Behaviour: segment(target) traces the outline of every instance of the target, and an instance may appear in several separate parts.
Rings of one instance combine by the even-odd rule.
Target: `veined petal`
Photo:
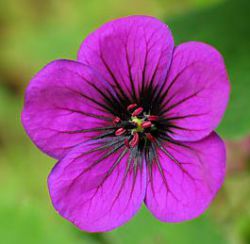
[[[148,208],[156,217],[162,221],[169,222],[179,222],[192,219],[203,213],[212,201],[223,182],[225,174],[225,162],[226,160],[224,143],[214,132],[203,140],[196,142],[182,143],[179,145],[167,142],[157,146],[155,159],[152,166],[151,172],[148,176],[147,192],[145,201]]]
[[[228,78],[222,56],[212,47],[203,43],[193,42],[189,42],[180,45],[175,49],[173,59],[164,91],[162,93],[162,113],[167,120],[173,125],[171,137],[177,140],[188,141],[196,141],[206,136],[216,128],[221,120],[225,111],[229,97],[230,86]]]
[[[147,87],[154,85],[159,85],[164,82],[171,62],[174,43],[171,33],[167,25],[152,17],[142,16],[131,16],[112,21],[105,24],[93,33],[88,36],[82,44],[78,54],[78,60],[89,65],[99,71],[103,76],[116,90],[119,95],[123,97],[127,97],[134,102],[138,101],[140,98],[138,93],[142,91]]]
[[[108,103],[113,101],[107,101],[101,93],[108,93],[112,92],[106,82],[90,68],[78,62],[63,60],[59,60],[51,63],[44,67],[31,81],[26,91],[24,108],[22,114],[22,122],[29,136],[38,147],[46,153],[56,158],[62,158],[70,149],[88,139],[92,136],[96,136],[101,132],[107,132],[112,126],[112,111],[109,106]]]
[[[62,216],[72,222],[82,230],[93,232],[107,231],[115,228],[127,222],[137,211],[140,207],[145,196],[146,180],[145,164],[141,158],[135,158],[131,155],[129,150],[123,146],[123,140],[116,139],[111,142],[99,142],[84,144],[74,149],[65,156],[53,169],[48,179],[48,184],[52,201],[55,208]]]

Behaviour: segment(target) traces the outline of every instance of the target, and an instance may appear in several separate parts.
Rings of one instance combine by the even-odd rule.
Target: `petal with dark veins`
[[[100,72],[107,81],[115,88],[119,95],[131,99],[132,103],[140,99],[138,92],[149,86],[162,84],[165,80],[171,62],[174,45],[173,39],[170,31],[166,24],[152,17],[142,16],[131,16],[108,22],[87,37],[81,45],[78,55],[78,60],[89,65]]]
[[[62,158],[69,150],[87,140],[91,137],[101,135],[99,134],[109,131],[112,126],[112,109],[110,105],[113,102],[109,99],[106,99],[101,93],[111,94],[112,90],[104,79],[89,67],[78,62],[66,60],[57,60],[44,67],[31,81],[26,91],[24,108],[22,114],[22,122],[29,136],[38,147],[47,154],[56,158]]]
[[[123,140],[112,141],[114,142],[91,143],[82,145],[74,149],[65,156],[52,170],[48,179],[48,184],[52,201],[55,208],[62,216],[72,222],[82,230],[93,232],[107,231],[115,228],[127,222],[139,209],[145,196],[146,184],[146,180],[145,163],[139,158],[134,158],[123,144]]]
[[[162,103],[161,108],[161,113],[167,121],[173,125],[171,129],[171,137],[177,140],[188,141],[195,141],[203,138],[213,131],[219,124],[224,114],[229,98],[230,86],[223,59],[219,52],[212,47],[206,44],[197,42],[189,42],[180,45],[175,49],[171,66],[165,86],[161,94]]]
[[[212,201],[223,182],[225,174],[225,166],[226,158],[224,144],[222,140],[214,132],[201,141],[182,143],[178,145],[170,143],[162,143],[156,147],[156,155],[154,159],[151,171],[148,171],[148,177],[146,197],[145,201],[146,205],[155,217],[164,222],[179,222],[193,219],[203,213]]]

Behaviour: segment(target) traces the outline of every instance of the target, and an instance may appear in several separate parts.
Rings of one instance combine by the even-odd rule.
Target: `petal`
[[[142,16],[133,16],[115,20],[107,23],[88,36],[82,44],[78,54],[78,60],[89,65],[99,71],[104,77],[117,91],[121,96],[124,91],[129,97],[134,103],[138,98],[138,92],[144,87],[149,86],[150,82],[159,84],[164,82],[171,62],[174,43],[170,30],[164,23],[152,17]]]
[[[206,136],[216,128],[221,120],[225,111],[229,97],[230,86],[228,78],[222,56],[212,47],[206,44],[195,42],[183,43],[175,49],[174,53],[173,60],[163,94],[162,115],[173,125],[171,137],[177,140],[190,141],[198,140]]]
[[[46,153],[56,158],[62,158],[70,149],[86,140],[91,136],[95,136],[103,132],[101,128],[110,128],[112,118],[111,113],[107,108],[103,97],[97,89],[104,91],[108,91],[108,87],[105,81],[91,69],[85,65],[77,62],[64,60],[58,60],[49,64],[40,71],[31,81],[26,91],[24,108],[22,114],[22,122],[28,134],[37,146]]]
[[[168,143],[163,144],[157,150],[157,155],[152,167],[152,172],[149,176],[147,187],[146,198],[145,202],[150,211],[159,219],[166,222],[179,222],[192,219],[203,213],[212,201],[223,182],[225,174],[225,150],[223,141],[213,132],[206,138],[198,142],[183,143],[179,145]]]
[[[121,147],[121,141],[116,141],[114,146],[110,146],[113,142],[106,142],[90,143],[77,147],[67,154],[53,169],[48,179],[48,183],[52,202],[56,210],[65,218],[72,222],[80,229],[91,232],[98,232],[111,230],[125,223],[137,212],[141,205],[145,196],[146,184],[146,176],[144,163],[140,160],[132,159],[131,155],[126,147]]]

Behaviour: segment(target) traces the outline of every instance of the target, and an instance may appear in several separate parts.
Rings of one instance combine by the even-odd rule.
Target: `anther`
[[[132,114],[133,117],[137,116],[143,112],[143,108],[141,107],[140,107],[136,109]]]
[[[134,133],[133,137],[129,144],[133,149],[136,145],[138,145],[139,141],[139,134],[138,133]]]
[[[129,141],[126,137],[126,139],[124,141],[125,146],[128,148],[130,148]]]
[[[152,124],[150,121],[146,121],[142,123],[141,126],[141,127],[145,129],[145,128],[149,128],[153,125]]]
[[[116,124],[122,121],[121,120],[119,117],[115,117],[113,120],[113,123]]]
[[[149,141],[154,142],[155,141],[155,137],[153,137],[151,133],[145,133],[146,137]]]
[[[159,116],[154,115],[150,115],[147,117],[149,121],[155,121],[159,120]]]
[[[120,128],[116,130],[115,133],[116,136],[119,136],[125,133],[127,131],[123,128]]]
[[[136,107],[137,107],[137,104],[135,102],[134,104],[130,104],[127,108],[127,111],[131,111],[132,110]]]

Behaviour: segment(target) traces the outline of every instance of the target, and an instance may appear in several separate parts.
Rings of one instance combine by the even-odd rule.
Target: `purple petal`
[[[53,169],[48,179],[48,183],[51,197],[54,206],[59,213],[65,218],[72,222],[82,230],[93,232],[107,231],[115,228],[127,222],[137,211],[140,207],[145,196],[146,184],[146,175],[144,163],[140,160],[132,159],[131,155],[126,147],[121,147],[121,141],[117,140],[112,142],[116,144],[112,146],[106,142],[82,145],[74,149],[65,156]]]
[[[167,119],[174,125],[172,129],[172,138],[185,141],[193,141],[198,140],[206,136],[214,130],[218,125],[222,118],[228,102],[229,96],[230,86],[222,56],[212,47],[206,44],[195,42],[183,43],[175,49],[172,63],[164,91],[166,95],[163,104],[163,110],[162,112]]]
[[[56,158],[60,158],[66,154],[70,149],[86,140],[91,136],[98,135],[100,128],[106,128],[112,126],[112,117],[109,111],[105,108],[105,104],[102,97],[95,87],[96,86],[103,90],[109,88],[103,79],[85,65],[73,61],[59,60],[49,64],[38,73],[31,81],[26,91],[25,102],[24,109],[22,113],[22,121],[28,134],[37,146],[46,153]]]
[[[199,142],[182,143],[182,145],[178,145],[167,143],[162,144],[162,147],[157,149],[158,157],[154,162],[151,175],[149,177],[145,202],[150,211],[159,219],[166,222],[179,222],[192,219],[203,213],[212,201],[223,182],[225,174],[225,150],[223,141],[214,132]]]
[[[78,60],[89,65],[99,71],[103,76],[121,95],[124,92],[129,95],[130,99],[135,102],[135,98],[138,97],[138,91],[144,87],[152,83],[160,84],[164,82],[171,62],[174,43],[171,33],[167,25],[152,17],[140,16],[132,16],[112,21],[104,25],[88,36],[81,46],[78,56]]]

